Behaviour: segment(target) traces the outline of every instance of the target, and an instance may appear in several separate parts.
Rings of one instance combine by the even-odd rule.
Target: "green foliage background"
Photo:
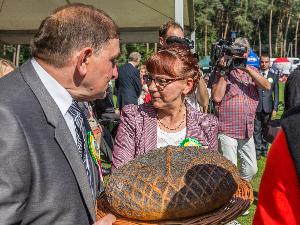
[[[300,18],[300,0],[209,0],[194,0],[195,14],[196,40],[197,51],[200,56],[209,55],[211,47],[219,38],[228,38],[230,31],[238,31],[240,35],[248,38],[255,52],[258,53],[261,46],[261,51],[269,52],[269,23],[272,22],[271,38],[272,54],[273,57],[286,56],[288,52],[290,56],[295,56],[295,48],[290,48],[294,51],[288,51],[290,45],[295,46],[296,42],[299,38],[296,33]],[[130,52],[137,51],[142,54],[142,63],[153,53],[155,48],[153,43],[150,43],[146,49],[146,43],[121,44],[122,54],[118,61],[119,65],[125,63]],[[3,45],[0,44],[0,56],[12,60],[15,46],[6,46],[6,52],[3,51]],[[30,57],[28,45],[21,45],[20,64]],[[300,44],[298,44],[297,52],[300,52]],[[270,17],[271,11],[273,15]]]

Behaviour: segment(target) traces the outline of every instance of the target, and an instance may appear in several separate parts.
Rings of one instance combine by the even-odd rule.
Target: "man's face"
[[[160,43],[162,46],[166,46],[166,39],[171,36],[175,36],[177,37],[184,38],[184,34],[182,30],[178,28],[174,27],[170,27],[167,32],[165,38],[161,37],[160,38]]]
[[[269,57],[265,57],[263,55],[260,59],[260,66],[261,70],[268,70],[269,68],[270,61]]]
[[[87,72],[85,77],[83,81],[83,84],[85,91],[84,97],[86,101],[91,101],[97,99],[103,99],[106,95],[106,90],[111,79],[116,79],[118,75],[115,59],[119,56],[120,52],[119,45],[119,39],[110,39],[103,47],[100,52],[92,55],[88,64],[87,68]]]

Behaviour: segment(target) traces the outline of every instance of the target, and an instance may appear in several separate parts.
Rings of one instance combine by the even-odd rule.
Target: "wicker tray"
[[[157,225],[168,224],[181,225],[185,224],[187,225],[191,224],[195,225],[197,224],[202,225],[211,224],[209,225],[218,224],[223,224],[229,222],[233,220],[242,214],[248,209],[254,198],[253,195],[253,191],[251,186],[246,180],[241,180],[241,181],[236,192],[230,201],[220,208],[210,213],[206,214],[197,217],[187,218],[178,220],[150,221],[143,221],[135,220],[123,217],[119,215],[114,215],[117,217],[117,221],[113,224],[120,225],[126,224],[129,225]],[[97,202],[97,210],[96,215],[98,220],[105,216],[106,214],[111,213],[106,206],[106,202],[103,198],[99,198]]]

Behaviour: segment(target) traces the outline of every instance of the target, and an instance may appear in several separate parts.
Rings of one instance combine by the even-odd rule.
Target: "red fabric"
[[[290,61],[286,58],[278,58],[272,63],[279,63],[284,62],[288,62]]]
[[[253,223],[253,225],[293,225],[300,224],[300,187],[294,163],[289,152],[284,132],[282,129],[273,143],[269,153],[265,169],[260,186],[258,199],[258,203]]]
[[[233,138],[237,138],[242,139],[249,138],[253,136],[254,126],[254,121],[257,105],[258,105],[259,97],[257,88],[254,82],[249,75],[245,72],[239,69],[233,69],[228,77],[227,82],[225,94],[219,106],[219,132]],[[219,71],[216,71],[216,77],[214,83],[218,82],[220,75]],[[257,70],[256,68],[251,66],[252,69]]]

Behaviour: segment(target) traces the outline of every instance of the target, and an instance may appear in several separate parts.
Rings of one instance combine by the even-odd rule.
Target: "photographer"
[[[258,94],[258,88],[269,90],[271,86],[267,79],[260,75],[256,68],[246,65],[245,64],[250,48],[249,41],[245,38],[237,38],[230,47],[233,49],[246,49],[240,56],[232,55],[224,55],[219,61],[215,71],[215,78],[212,87],[212,95],[213,99],[219,106],[219,147],[225,157],[237,165],[237,154],[240,158],[240,171],[241,177],[249,181],[257,173],[257,167],[255,147],[253,138],[254,122],[255,114],[259,99]]]
[[[184,38],[184,34],[183,29],[179,24],[173,21],[168,21],[161,26],[159,30],[159,42],[162,47],[165,47],[172,44],[176,43],[184,45],[189,47],[190,48],[194,48],[189,45],[191,45],[190,40]],[[203,78],[204,77],[200,76],[196,91],[188,96],[187,95],[187,100],[195,109],[200,110],[200,105],[202,108],[204,113],[207,113],[209,101],[207,88]]]

